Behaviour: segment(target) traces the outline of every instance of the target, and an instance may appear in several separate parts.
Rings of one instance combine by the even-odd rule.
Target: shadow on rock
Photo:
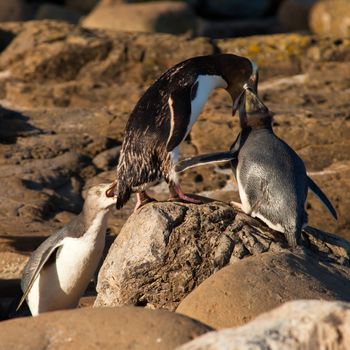
[[[1,107],[0,108],[0,142],[5,143],[15,143],[17,138],[18,137],[22,137],[36,135],[42,133],[42,131],[28,123],[28,117],[19,112]]]

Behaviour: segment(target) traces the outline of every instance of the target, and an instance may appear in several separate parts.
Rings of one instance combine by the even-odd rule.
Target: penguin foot
[[[200,200],[191,196],[183,194],[183,195],[174,196],[170,196],[168,199],[168,201],[181,201],[189,203],[198,204],[203,204],[203,201]]]
[[[189,195],[184,194],[179,184],[170,184],[169,188],[170,194],[168,201],[182,201],[190,203],[198,204],[202,204],[203,202],[200,200]]]
[[[242,206],[242,204],[234,201],[232,201],[228,204],[231,204],[229,205],[236,209],[243,211]]]
[[[144,205],[148,203],[156,201],[155,199],[149,196],[148,195],[146,192],[140,192],[136,193],[137,198],[137,202],[134,208],[134,213],[140,208]]]

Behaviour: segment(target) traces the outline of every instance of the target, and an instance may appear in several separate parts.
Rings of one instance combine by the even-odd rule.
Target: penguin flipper
[[[167,152],[171,152],[175,148],[183,141],[186,136],[188,128],[190,122],[191,110],[191,85],[184,88],[176,91],[172,93],[168,100],[169,110],[170,108],[170,130],[169,135],[166,146]]]
[[[62,244],[62,241],[60,241],[55,245],[53,246],[48,249],[42,254],[41,258],[38,263],[31,275],[30,279],[20,300],[16,309],[16,311],[18,311],[24,301],[27,297],[36,279],[45,265],[53,254],[56,253]]]
[[[333,217],[336,221],[337,219],[337,213],[335,209],[330,201],[327,197],[322,191],[310,177],[308,175],[307,182],[309,188],[313,193],[320,201],[326,208]]]
[[[198,156],[187,158],[183,160],[178,162],[175,166],[175,171],[178,173],[182,172],[190,168],[218,162],[230,161],[236,158],[237,154],[229,151],[227,152],[220,152],[200,155]]]

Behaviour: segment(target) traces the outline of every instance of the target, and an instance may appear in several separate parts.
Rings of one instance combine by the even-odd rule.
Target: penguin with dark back
[[[239,206],[245,213],[258,218],[265,222],[269,227],[285,234],[287,240],[290,246],[295,247],[300,241],[302,229],[307,223],[308,218],[305,209],[305,203],[309,188],[325,206],[333,217],[337,220],[337,214],[331,203],[326,196],[307,174],[304,163],[300,157],[282,140],[275,135],[272,128],[272,114],[259,98],[250,89],[246,89],[239,101],[239,114],[241,131],[236,140],[231,147],[231,151],[203,155],[186,159],[178,163],[175,168],[177,172],[181,172],[192,167],[205,164],[230,160],[238,185],[241,202]]]
[[[184,194],[180,187],[177,174],[174,169],[179,157],[179,146],[188,134],[212,91],[217,88],[225,88],[229,93],[233,101],[234,115],[239,96],[242,92],[244,84],[248,84],[255,90],[258,82],[258,73],[256,65],[246,58],[230,54],[219,54],[191,58],[174,66],[164,73],[145,93],[139,100],[131,114],[127,123],[117,169],[117,177],[112,187],[106,192],[107,196],[117,196],[116,208],[122,208],[133,192],[137,192],[137,203],[135,209],[151,200],[145,192],[147,188],[163,179],[169,184],[170,198],[196,203],[200,201]]]

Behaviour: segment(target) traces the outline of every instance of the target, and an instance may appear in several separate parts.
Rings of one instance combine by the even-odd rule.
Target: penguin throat
[[[252,129],[271,128],[272,126],[272,116],[270,115],[261,116],[257,115],[250,115],[246,114],[243,118],[241,116],[240,119],[241,129],[248,129],[246,128]]]

